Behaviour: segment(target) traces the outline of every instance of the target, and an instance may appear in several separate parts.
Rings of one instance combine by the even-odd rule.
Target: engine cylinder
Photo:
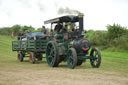
[[[91,45],[90,41],[84,38],[82,39],[77,39],[73,41],[73,46],[76,50],[78,52],[82,51],[86,52],[90,49]]]

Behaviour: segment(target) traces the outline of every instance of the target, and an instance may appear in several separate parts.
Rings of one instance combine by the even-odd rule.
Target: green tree
[[[14,32],[14,35],[18,35],[19,32],[22,27],[23,26],[17,25],[13,25],[11,28],[12,32]]]
[[[29,31],[34,31],[35,29],[35,28],[31,26],[26,26],[26,25],[22,27],[22,29],[24,32]]]
[[[122,26],[118,24],[114,24],[112,25],[108,25],[106,26],[108,30],[108,37],[110,40],[121,37],[122,35],[126,34],[127,30],[126,31],[126,27],[122,27]]]

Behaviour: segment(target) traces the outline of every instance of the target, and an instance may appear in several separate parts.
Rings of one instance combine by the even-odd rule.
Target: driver
[[[58,22],[56,26],[55,27],[54,31],[58,33],[58,31],[59,33],[62,28],[62,25]]]

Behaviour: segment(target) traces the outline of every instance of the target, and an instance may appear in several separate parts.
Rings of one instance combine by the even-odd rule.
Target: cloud
[[[128,26],[127,21],[128,23],[128,11],[127,13],[128,5],[128,0],[89,0],[50,0],[0,0],[0,27],[5,26],[11,26],[16,24],[31,25],[34,27],[37,27],[42,26],[43,22],[45,20],[57,17],[68,14],[71,14],[76,15],[81,12],[84,13],[84,21],[85,29],[106,29],[105,25],[109,24],[118,23],[124,26]]]
[[[0,6],[2,4],[2,0],[0,0]]]
[[[38,6],[40,11],[43,12],[45,9],[42,3],[41,4],[41,0],[39,0],[37,6]]]
[[[36,8],[41,12],[43,12],[45,9],[43,2],[42,4],[43,0],[18,0],[19,3],[22,3],[20,4],[26,8]]]

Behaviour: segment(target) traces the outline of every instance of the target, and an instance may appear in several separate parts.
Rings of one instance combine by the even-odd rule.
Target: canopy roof
[[[52,19],[45,21],[44,20],[44,24],[55,23],[60,22],[61,23],[66,22],[66,23],[70,22],[75,23],[73,22],[78,22],[79,21],[79,17],[78,16],[70,15],[66,15],[68,16],[64,16]]]

